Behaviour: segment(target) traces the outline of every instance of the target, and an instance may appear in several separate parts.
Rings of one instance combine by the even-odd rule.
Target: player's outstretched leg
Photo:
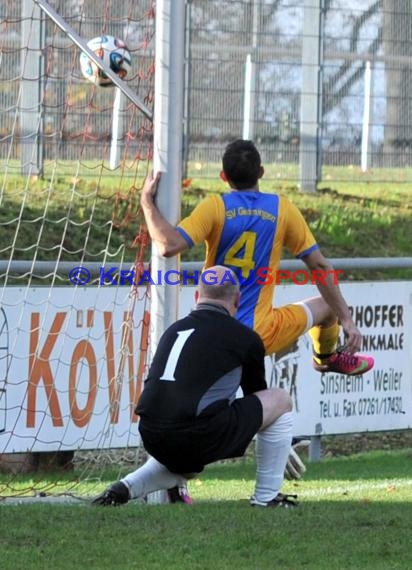
[[[374,360],[372,357],[359,354],[353,354],[346,351],[345,346],[339,347],[339,336],[341,328],[326,302],[322,297],[313,297],[300,303],[306,311],[308,324],[309,328],[308,333],[312,341],[313,355],[313,367],[318,371],[322,373],[329,372],[334,372],[347,375],[361,375],[372,369],[374,365]]]
[[[189,505],[193,502],[187,490],[187,477],[170,472],[167,468],[151,456],[145,464],[126,476],[121,480],[116,482],[111,485],[100,495],[92,501],[92,505],[111,506],[116,506],[127,503],[131,499],[145,498],[149,494],[161,490],[166,490],[167,492],[169,503],[174,503],[181,502]]]
[[[92,505],[101,506],[118,506],[126,503],[131,499],[129,490],[125,484],[121,481],[116,481],[102,493],[92,501]],[[167,489],[168,503],[183,503],[188,505],[192,505],[193,501],[189,494],[187,487],[187,484],[183,484]]]

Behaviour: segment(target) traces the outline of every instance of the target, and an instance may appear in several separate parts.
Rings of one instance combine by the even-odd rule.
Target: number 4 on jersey
[[[224,265],[227,265],[241,268],[243,277],[247,279],[249,276],[250,271],[254,269],[255,265],[254,256],[256,240],[256,233],[252,231],[245,231],[240,236],[228,250],[224,259]],[[240,255],[241,251],[243,255]]]

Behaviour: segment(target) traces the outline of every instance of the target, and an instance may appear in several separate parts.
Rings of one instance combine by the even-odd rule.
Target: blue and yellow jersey
[[[262,328],[264,319],[272,309],[276,282],[276,273],[279,267],[283,247],[286,246],[294,256],[301,258],[318,248],[315,239],[301,213],[286,197],[254,191],[232,191],[224,196],[212,195],[203,200],[188,217],[181,221],[177,229],[187,242],[189,247],[204,242],[206,243],[205,269],[214,265],[228,266],[238,275],[241,282],[241,301],[237,316],[240,321],[258,331]],[[265,279],[267,274],[272,276],[273,280]]]

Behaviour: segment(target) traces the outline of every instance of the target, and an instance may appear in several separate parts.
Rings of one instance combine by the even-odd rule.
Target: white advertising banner
[[[129,295],[129,287],[40,288],[26,289],[11,287],[4,290],[0,311],[0,453],[124,447],[138,443],[137,417],[132,412],[140,392],[145,371],[145,351],[149,326],[145,291],[141,290],[132,304]],[[404,282],[342,284],[342,290],[351,307],[355,321],[364,335],[364,352],[375,357],[375,368],[363,376],[348,377],[337,374],[320,374],[311,367],[311,347],[308,336],[304,335],[287,353],[266,359],[268,385],[284,386],[291,394],[294,402],[296,435],[321,435],[412,428],[412,284]],[[278,305],[297,301],[317,294],[316,288],[306,286],[278,286],[275,300]],[[194,305],[194,287],[183,287],[181,294],[180,315],[187,314]],[[128,328],[128,313],[132,308],[133,326]]]
[[[105,288],[38,288],[27,290],[11,287],[4,290],[0,320],[0,453],[122,447],[136,444],[138,440],[137,419],[133,412],[140,391],[144,369],[144,354],[141,350],[142,334],[144,340],[148,323],[144,315],[144,296],[134,304],[132,334],[127,334],[127,312],[131,302],[128,288],[109,287]],[[122,336],[126,334],[127,342],[121,352]]]
[[[266,358],[267,381],[269,385],[285,387],[293,397],[295,416],[295,434],[308,436],[403,429],[412,427],[412,284],[407,282],[341,283],[341,289],[351,309],[355,322],[364,335],[362,352],[375,358],[375,367],[363,376],[347,376],[333,373],[321,374],[312,368],[312,349],[309,336],[305,335],[284,354]],[[298,301],[319,294],[316,287],[308,285],[296,286],[292,285],[276,287],[276,302],[277,306]],[[193,292],[184,291],[182,306],[187,311],[193,303]],[[188,299],[184,302],[186,294]]]

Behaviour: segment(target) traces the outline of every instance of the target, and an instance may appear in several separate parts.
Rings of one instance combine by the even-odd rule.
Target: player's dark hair
[[[260,175],[261,159],[260,155],[253,142],[249,140],[238,139],[227,146],[222,157],[222,162],[223,170],[229,182],[237,189],[250,189],[255,187],[258,181]]]

